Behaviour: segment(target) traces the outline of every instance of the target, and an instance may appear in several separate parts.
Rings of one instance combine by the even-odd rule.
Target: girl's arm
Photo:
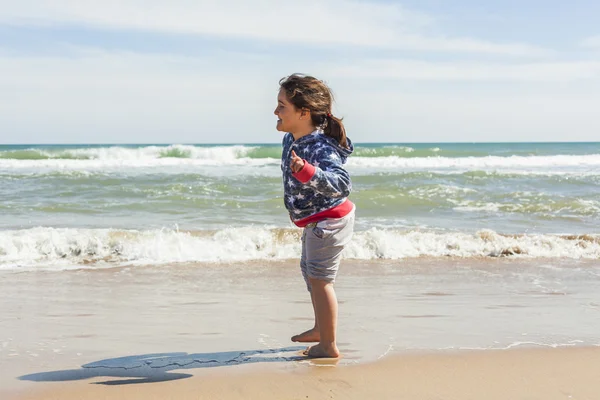
[[[350,194],[352,187],[350,176],[344,168],[340,158],[334,151],[321,159],[313,165],[304,159],[304,167],[299,171],[292,175],[303,184],[314,187],[317,192],[330,197],[346,197]]]

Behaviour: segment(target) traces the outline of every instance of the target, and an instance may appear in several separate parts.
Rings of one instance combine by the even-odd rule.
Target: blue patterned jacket
[[[286,133],[282,143],[283,147],[281,163],[281,167],[283,174],[284,202],[293,222],[297,222],[327,210],[333,209],[345,203],[352,188],[350,176],[343,166],[349,156],[353,151],[353,146],[349,138],[347,139],[348,149],[344,148],[334,139],[329,137],[318,130],[295,141],[291,133]],[[305,161],[305,166],[299,173],[293,173],[290,166],[291,154],[292,150]]]

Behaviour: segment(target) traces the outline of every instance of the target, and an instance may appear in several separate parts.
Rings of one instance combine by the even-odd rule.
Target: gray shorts
[[[334,283],[340,264],[342,251],[352,238],[354,227],[355,215],[354,210],[343,218],[333,219],[326,219],[317,223],[309,224],[304,228],[302,236],[302,253],[300,263],[302,273],[309,292],[311,289],[309,278],[318,279]]]

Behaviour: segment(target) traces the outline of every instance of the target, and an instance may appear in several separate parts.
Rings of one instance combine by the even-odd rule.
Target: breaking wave
[[[229,228],[215,231],[131,230],[52,228],[39,227],[30,229],[0,231],[0,269],[64,269],[88,267],[110,267],[126,265],[160,265],[178,263],[228,263],[258,260],[281,260],[298,258],[300,251],[300,230],[259,227]],[[351,243],[345,250],[345,258],[364,260],[382,259],[395,260],[419,257],[459,257],[464,258],[487,257],[551,258],[594,259],[600,258],[600,235],[563,235],[529,234],[507,235],[488,230],[473,233],[386,229],[373,228],[366,231],[356,232]]]

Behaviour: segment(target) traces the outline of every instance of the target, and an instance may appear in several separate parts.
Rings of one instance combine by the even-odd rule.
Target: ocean
[[[292,225],[283,204],[279,144],[199,145],[0,145],[0,270],[55,270],[145,265],[172,265],[180,263],[221,263],[295,259],[300,255],[299,230]],[[353,180],[351,199],[357,206],[357,223],[355,237],[344,253],[347,260],[401,260],[413,258],[450,257],[466,258],[507,257],[523,259],[600,259],[600,143],[377,143],[358,143],[346,166]]]

